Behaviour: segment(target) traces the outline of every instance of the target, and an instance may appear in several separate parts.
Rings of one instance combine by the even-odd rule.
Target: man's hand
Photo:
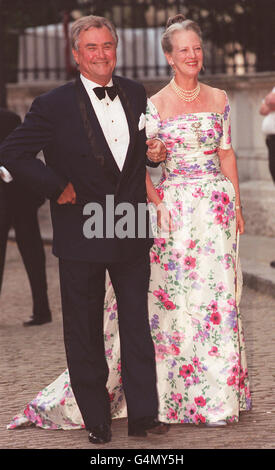
[[[147,155],[149,159],[151,161],[156,163],[164,161],[166,158],[166,148],[164,144],[159,140],[155,139],[150,139],[146,141],[146,143],[148,147]]]
[[[274,111],[275,109],[275,93],[273,92],[270,93],[266,96],[265,101],[266,105],[269,107],[270,111]]]
[[[58,204],[75,204],[76,202],[76,193],[75,193],[73,185],[69,182],[62,193],[59,197],[57,201]]]

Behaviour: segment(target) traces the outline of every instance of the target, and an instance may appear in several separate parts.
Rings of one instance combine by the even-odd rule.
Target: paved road
[[[96,449],[88,442],[86,431],[82,430],[66,431],[49,431],[32,427],[18,430],[6,430],[6,425],[15,414],[44,387],[60,374],[66,367],[63,342],[61,313],[58,278],[57,261],[51,254],[51,246],[46,246],[49,293],[54,319],[53,323],[37,327],[23,328],[21,323],[31,315],[31,300],[28,281],[15,244],[11,241],[8,247],[7,260],[3,290],[0,300],[0,358],[0,448],[8,449]],[[183,425],[173,425],[167,436],[151,437],[147,440],[128,438],[126,420],[114,420],[113,425],[113,437],[112,442],[103,446],[103,449],[275,449],[275,404],[274,389],[275,367],[274,335],[275,327],[275,299],[245,287],[241,305],[246,338],[249,371],[253,403],[253,411],[241,414],[240,423],[222,428],[207,428],[203,426]]]

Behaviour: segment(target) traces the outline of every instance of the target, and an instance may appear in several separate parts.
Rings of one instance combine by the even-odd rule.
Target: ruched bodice
[[[221,176],[218,152],[218,148],[227,149],[231,148],[231,132],[229,116],[230,109],[227,97],[224,112],[225,113],[209,112],[183,114],[173,117],[161,120],[157,110],[151,101],[148,99],[147,128],[148,128],[147,135],[152,138],[157,137],[164,141],[167,149],[167,157],[163,167],[163,177],[176,184],[185,179],[211,179]]]

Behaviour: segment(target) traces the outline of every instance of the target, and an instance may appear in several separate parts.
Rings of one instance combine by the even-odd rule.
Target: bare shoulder
[[[206,102],[208,100],[212,102],[214,107],[220,112],[223,112],[226,102],[226,98],[227,96],[225,91],[217,88],[215,88],[205,84],[202,84],[202,88],[206,98]]]
[[[163,108],[164,108],[165,104],[165,102],[167,102],[168,87],[166,85],[165,87],[151,97],[150,98],[150,99],[160,113]]]

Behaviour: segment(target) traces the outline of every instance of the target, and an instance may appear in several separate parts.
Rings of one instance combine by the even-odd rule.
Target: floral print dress
[[[157,383],[159,398],[159,420],[169,423],[214,423],[221,420],[232,422],[238,421],[240,411],[250,410],[251,402],[242,325],[238,306],[241,297],[242,279],[238,254],[238,240],[236,235],[235,194],[233,185],[220,171],[218,148],[231,149],[229,102],[227,98],[224,113],[207,112],[184,114],[162,120],[152,102],[148,100],[146,119],[147,137],[159,137],[166,143],[167,157],[162,169],[162,176],[156,188],[161,198],[173,215],[173,231],[165,237],[156,236],[151,252],[151,277],[149,295],[149,319],[156,353]],[[33,423],[46,429],[69,429],[85,427],[71,388],[67,369],[54,382],[44,389],[27,405],[22,414],[14,417],[8,428]],[[107,279],[105,306],[105,350],[110,372],[108,386],[113,418],[126,417],[127,413],[120,368],[120,351],[116,300],[112,286]]]

